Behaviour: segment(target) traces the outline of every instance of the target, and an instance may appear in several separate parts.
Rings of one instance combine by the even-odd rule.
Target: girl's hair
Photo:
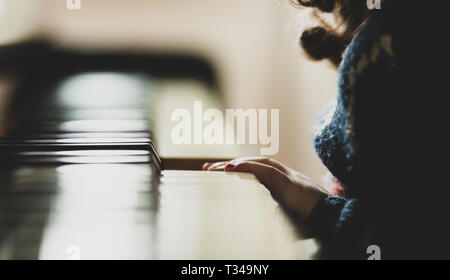
[[[315,60],[329,59],[333,64],[337,65],[341,62],[343,53],[350,42],[358,31],[364,24],[368,17],[370,12],[366,0],[289,0],[295,7],[310,7],[320,12],[331,13],[335,13],[338,19],[338,23],[337,27],[332,27],[321,20],[321,26],[315,27],[305,30],[301,36],[300,43],[303,48],[310,57]]]

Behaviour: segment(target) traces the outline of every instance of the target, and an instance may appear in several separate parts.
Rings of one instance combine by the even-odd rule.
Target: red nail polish
[[[226,169],[231,170],[233,170],[236,166],[233,164],[227,164],[226,167]]]

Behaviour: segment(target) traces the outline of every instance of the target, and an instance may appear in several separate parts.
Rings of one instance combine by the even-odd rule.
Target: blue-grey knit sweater
[[[313,211],[309,221],[310,228],[321,245],[316,257],[328,259],[367,259],[370,255],[367,250],[371,244],[380,247],[382,259],[399,258],[450,258],[450,218],[450,185],[446,177],[448,162],[448,118],[449,104],[446,97],[450,94],[449,55],[450,48],[445,37],[449,34],[447,27],[438,11],[422,7],[411,9],[404,7],[375,11],[347,48],[340,66],[339,90],[337,100],[320,120],[315,139],[316,151],[331,173],[340,180],[345,187],[346,197],[332,196],[320,202]]]

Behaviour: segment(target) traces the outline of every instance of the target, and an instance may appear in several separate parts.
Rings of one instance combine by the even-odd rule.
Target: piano
[[[307,259],[316,248],[313,240],[300,241],[296,230],[265,189],[249,174],[220,173],[195,171],[205,159],[200,156],[180,163],[183,155],[172,161],[160,153],[160,147],[172,147],[166,145],[169,140],[158,138],[170,129],[166,123],[159,121],[161,98],[168,98],[162,89],[166,84],[198,85],[210,92],[218,92],[214,71],[209,64],[200,58],[176,54],[162,54],[87,52],[58,49],[45,41],[0,47],[0,76],[14,79],[2,127],[0,142],[0,259]],[[181,92],[188,99],[190,94]]]

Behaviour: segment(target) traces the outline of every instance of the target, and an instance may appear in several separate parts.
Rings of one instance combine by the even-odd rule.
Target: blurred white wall
[[[39,27],[39,20],[41,16],[40,10],[39,1],[21,0],[0,0],[0,45],[23,39],[32,35]]]
[[[302,29],[307,23],[304,11],[299,11],[290,6],[287,0],[88,0],[82,0],[82,10],[68,10],[64,0],[9,0],[6,4],[27,2],[32,8],[22,9],[18,18],[11,18],[12,9],[7,12],[9,19],[2,18],[0,28],[0,38],[4,37],[3,31],[8,29],[5,25],[24,30],[28,28],[34,29],[36,25],[32,23],[39,9],[43,12],[40,17],[39,30],[55,38],[62,44],[73,46],[158,50],[176,50],[201,54],[210,59],[217,69],[228,108],[280,108],[280,150],[276,158],[303,172],[317,181],[326,173],[324,168],[314,153],[312,145],[312,128],[316,118],[322,107],[336,94],[336,71],[326,63],[313,63],[304,58],[297,42]],[[34,9],[36,10],[31,17],[26,16]]]

